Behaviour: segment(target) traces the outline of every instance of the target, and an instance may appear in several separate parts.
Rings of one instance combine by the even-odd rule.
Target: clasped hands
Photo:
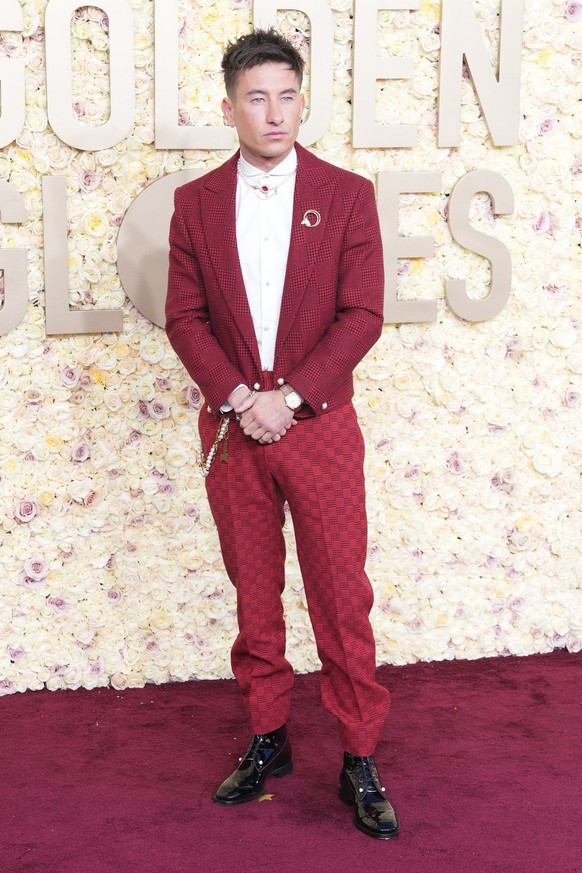
[[[283,393],[278,389],[261,392],[249,392],[246,386],[240,386],[229,396],[228,401],[239,418],[239,423],[245,434],[263,444],[277,442],[286,434],[289,429],[297,424],[293,411],[286,406]]]

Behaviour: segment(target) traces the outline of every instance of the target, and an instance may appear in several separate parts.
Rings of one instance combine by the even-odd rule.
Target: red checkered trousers
[[[237,593],[238,635],[231,652],[232,668],[241,689],[253,732],[262,735],[288,722],[294,671],[285,657],[285,622],[281,597],[285,583],[284,505],[287,500],[293,521],[299,562],[310,616],[321,663],[321,692],[323,705],[338,719],[342,749],[357,755],[373,755],[389,706],[389,692],[375,681],[375,643],[369,619],[374,594],[364,569],[367,543],[367,524],[363,468],[364,446],[354,407],[351,402],[320,416],[301,419],[279,442],[263,445],[245,435],[236,421],[229,423],[228,460],[220,461],[220,449],[205,481],[211,509],[218,531],[225,567]],[[206,454],[216,437],[217,418],[203,407],[198,421],[203,448]],[[262,389],[272,388],[272,374],[264,372]]]

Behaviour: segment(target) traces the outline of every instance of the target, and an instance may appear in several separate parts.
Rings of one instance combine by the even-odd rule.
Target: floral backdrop
[[[434,257],[400,262],[399,294],[406,299],[439,298],[438,322],[385,327],[382,338],[358,369],[356,402],[366,438],[370,532],[368,569],[377,595],[373,615],[380,663],[582,649],[580,453],[582,412],[582,304],[578,289],[582,225],[574,207],[582,176],[580,95],[582,3],[559,0],[527,0],[523,53],[520,143],[514,147],[494,148],[469,81],[464,84],[462,145],[444,150],[435,145],[440,3],[424,0],[419,11],[380,12],[378,39],[387,52],[414,56],[414,79],[378,87],[378,121],[420,122],[418,146],[411,149],[351,149],[352,1],[327,0],[335,18],[334,118],[330,129],[314,148],[317,155],[374,179],[379,170],[437,170],[443,174],[443,193],[403,197],[401,233],[435,236]],[[228,156],[221,152],[155,150],[153,143],[153,1],[130,0],[135,22],[137,120],[133,132],[115,149],[83,153],[65,145],[48,128],[44,58],[44,0],[23,0],[25,34],[2,33],[0,58],[26,57],[26,125],[14,143],[0,151],[0,176],[24,195],[29,217],[23,225],[0,225],[0,247],[29,249],[29,306],[23,324],[0,339],[0,692],[107,685],[122,688],[152,682],[230,676],[229,650],[236,631],[235,608],[196,463],[199,396],[160,330],[138,314],[125,297],[115,265],[118,228],[131,202],[150,181],[184,168],[213,168]],[[494,218],[487,196],[474,198],[471,221],[505,242],[514,260],[514,284],[509,304],[492,322],[468,323],[456,318],[444,301],[444,278],[466,277],[477,288],[489,282],[489,263],[453,244],[446,221],[447,196],[457,180],[473,169],[494,169],[506,177],[515,191],[515,214]],[[224,44],[250,28],[249,0],[182,0],[180,112],[185,123],[220,124],[221,79],[217,73]],[[116,335],[45,337],[44,315],[41,182],[44,174],[67,177],[71,306],[124,309],[124,331]],[[72,19],[75,111],[86,123],[98,125],[108,118],[108,21],[102,10],[80,6]],[[288,654],[299,672],[319,667],[288,525]],[[298,12],[280,12],[279,28],[308,53],[310,23]],[[498,41],[498,0],[474,0],[493,57]]]

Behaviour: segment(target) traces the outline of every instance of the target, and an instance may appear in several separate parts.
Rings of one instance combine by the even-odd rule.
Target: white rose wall
[[[367,2],[312,0],[333,18],[333,83],[329,119],[311,147],[319,156],[376,182],[395,300],[432,307],[432,316],[399,320],[388,313],[382,338],[357,369],[355,401],[366,439],[369,525],[368,570],[375,592],[373,618],[380,664],[582,649],[581,492],[582,383],[581,222],[575,211],[582,175],[580,94],[582,2],[525,0],[520,42],[519,114],[515,143],[496,143],[468,68],[460,71],[460,138],[454,146],[439,143],[439,78],[445,13],[458,3],[473,10],[492,70],[501,51],[500,0],[378,3],[369,54],[411,62],[409,77],[376,78],[373,126],[416,125],[415,141],[398,147],[358,144],[354,131],[355,32]],[[1,134],[17,115],[18,69],[24,69],[22,124],[0,151],[0,267],[3,271],[0,352],[0,692],[103,686],[122,688],[153,682],[230,676],[229,650],[236,632],[235,600],[223,566],[197,463],[197,413],[203,400],[168,344],[164,331],[129,301],[118,265],[118,241],[126,212],[144,188],[179,170],[210,170],[227,158],[233,149],[160,147],[156,142],[155,103],[155,16],[177,4],[159,0],[118,0],[131,16],[134,44],[125,46],[133,66],[135,106],[131,129],[112,146],[82,149],[50,126],[52,96],[45,61],[56,35],[44,30],[49,11],[72,6],[59,0],[22,0],[9,10],[2,0],[0,15]],[[176,127],[222,127],[220,59],[225,44],[250,28],[258,11],[249,0],[179,0],[175,40],[179,50]],[[99,132],[113,113],[113,24],[105,3],[71,10],[72,123]],[[46,291],[52,233],[59,231],[51,207],[54,178],[61,179],[66,206],[66,280],[71,311],[122,311],[118,330],[85,332],[46,330],[52,304]],[[285,595],[289,658],[298,672],[319,668],[289,524],[288,584]],[[494,209],[491,189],[470,194],[466,223],[498,247],[487,257],[455,235],[449,212],[456,187],[478,170],[494,174],[511,205]],[[449,282],[464,278],[470,300],[492,299],[497,257],[501,273],[511,263],[511,289],[490,318],[460,316]],[[316,30],[305,2],[274,10],[278,27],[308,58]],[[390,227],[397,217],[400,237],[431,238],[424,250],[391,259]],[[432,174],[394,200],[379,194],[397,174]],[[308,71],[307,98],[316,84]]]

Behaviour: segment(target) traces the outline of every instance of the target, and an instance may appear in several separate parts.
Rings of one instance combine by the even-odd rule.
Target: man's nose
[[[282,115],[281,108],[277,100],[270,100],[268,104],[268,108],[267,119],[269,123],[278,124],[282,122]]]

